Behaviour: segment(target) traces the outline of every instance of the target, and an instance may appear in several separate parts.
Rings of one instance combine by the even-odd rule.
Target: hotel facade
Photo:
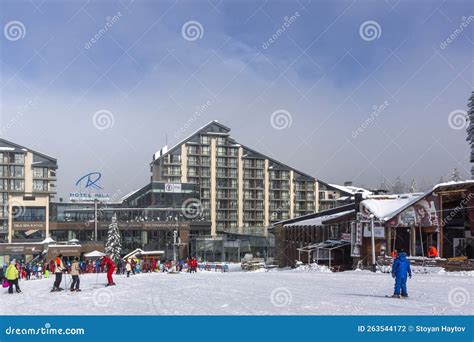
[[[319,201],[318,181],[313,177],[284,164],[237,142],[230,134],[231,129],[213,120],[170,149],[166,146],[154,155],[151,165],[152,181],[161,181],[171,183],[197,183],[200,187],[200,201],[202,208],[208,215],[207,219],[212,223],[211,233],[214,237],[220,232],[243,232],[248,228],[267,227],[276,222],[304,215],[318,211]]]
[[[0,220],[0,241],[10,243],[17,239],[25,237],[36,239],[45,238],[49,233],[49,206],[50,200],[56,192],[55,186],[57,165],[57,160],[44,154],[0,138],[0,197],[1,201]]]

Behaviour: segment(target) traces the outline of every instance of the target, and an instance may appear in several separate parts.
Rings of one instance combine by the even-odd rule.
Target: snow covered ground
[[[142,274],[129,277],[115,276],[117,286],[104,288],[105,274],[98,275],[100,284],[96,286],[96,275],[90,274],[81,277],[81,293],[64,292],[49,293],[53,278],[21,282],[22,294],[7,295],[6,289],[0,289],[0,310],[3,315],[202,315],[472,315],[474,311],[473,294],[474,290],[473,273],[416,274],[408,283],[410,299],[392,299],[384,296],[392,293],[393,280],[389,274],[376,274],[366,271],[356,271],[337,273],[301,269],[295,270],[260,272],[234,272],[228,273],[208,272],[173,274]]]

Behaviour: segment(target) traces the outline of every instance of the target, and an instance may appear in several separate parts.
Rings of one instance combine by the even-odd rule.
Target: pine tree
[[[112,218],[112,222],[109,226],[107,239],[105,249],[106,254],[115,262],[118,262],[121,256],[122,249],[121,242],[121,238],[116,215],[114,214]]]
[[[471,163],[474,163],[474,91],[473,91],[470,97],[468,104],[468,116],[469,124],[467,128],[467,133],[468,135],[467,140],[469,143],[471,147],[471,154],[470,159]],[[473,180],[474,178],[474,165],[471,170],[471,176]]]
[[[451,174],[451,176],[450,180],[455,182],[459,182],[461,179],[459,174],[459,170],[458,172],[457,168],[454,168]]]
[[[405,186],[403,182],[400,177],[401,176],[398,176],[395,181],[392,187],[392,193],[395,194],[401,194],[405,192]]]
[[[409,191],[410,193],[414,193],[418,192],[417,187],[417,185],[415,180],[413,177],[412,181]]]

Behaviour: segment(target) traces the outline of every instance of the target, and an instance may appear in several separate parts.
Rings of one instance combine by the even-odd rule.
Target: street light
[[[372,214],[370,215],[371,223],[371,235],[372,253],[372,264],[373,272],[376,272],[376,265],[375,246],[375,242],[374,223],[374,215]]]

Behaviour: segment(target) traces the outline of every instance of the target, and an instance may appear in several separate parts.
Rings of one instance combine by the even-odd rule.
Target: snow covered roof
[[[362,205],[379,219],[383,221],[386,221],[392,218],[401,211],[407,208],[415,203],[425,196],[422,194],[401,194],[403,195],[398,195],[382,196],[370,198],[362,201]]]
[[[362,194],[364,198],[372,194],[372,192],[366,189],[358,187],[352,186],[343,186],[335,184],[329,184],[330,186],[335,188],[346,193],[354,195],[357,193],[362,193]]]
[[[284,227],[306,226],[323,226],[325,221],[327,221],[338,218],[355,213],[355,210],[348,210],[350,211],[345,211],[333,214],[330,214],[314,218],[301,221],[288,224],[284,225]]]
[[[156,255],[162,255],[166,253],[163,251],[157,250],[155,251],[145,251],[138,253],[139,256]]]
[[[452,181],[438,184],[433,187],[432,192],[434,192],[440,188],[445,187],[450,187],[465,186],[474,185],[474,180],[467,180],[463,181]]]

